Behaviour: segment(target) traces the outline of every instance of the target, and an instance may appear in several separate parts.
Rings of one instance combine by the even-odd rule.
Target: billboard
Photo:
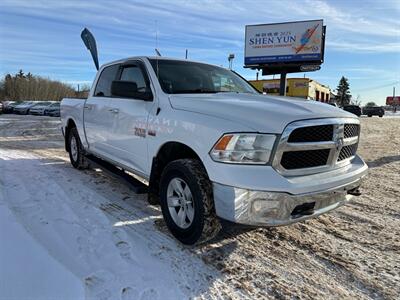
[[[389,96],[386,99],[386,105],[400,105],[400,96],[393,97]]]
[[[324,45],[324,37],[323,20],[312,20],[306,21],[284,23],[253,25],[247,25],[245,32],[245,66],[249,66],[270,64],[293,63],[303,63],[305,62],[322,63],[323,59]]]

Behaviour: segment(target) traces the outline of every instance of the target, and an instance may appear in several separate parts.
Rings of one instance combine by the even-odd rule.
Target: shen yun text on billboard
[[[320,61],[323,59],[323,20],[307,21],[275,24],[255,25],[247,25],[245,36],[245,65],[255,65],[276,63],[295,62]]]

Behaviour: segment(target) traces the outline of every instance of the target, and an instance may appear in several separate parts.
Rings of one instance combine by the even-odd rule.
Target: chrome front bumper
[[[335,209],[351,200],[352,196],[347,192],[360,187],[363,176],[343,186],[336,187],[332,189],[319,192],[307,193],[296,195],[280,192],[254,191],[213,183],[213,187],[216,211],[218,216],[224,219],[237,223],[261,226],[277,226],[290,224],[314,217]]]

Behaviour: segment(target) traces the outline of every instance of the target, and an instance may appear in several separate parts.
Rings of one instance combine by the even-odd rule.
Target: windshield
[[[248,93],[258,93],[253,87],[242,78],[233,72],[229,70],[219,67],[206,64],[186,61],[168,60],[163,60],[149,59],[156,74],[158,73],[159,82],[164,92],[170,94],[197,93],[216,93],[225,92]]]

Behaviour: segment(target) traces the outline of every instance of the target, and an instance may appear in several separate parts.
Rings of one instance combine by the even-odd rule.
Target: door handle
[[[113,108],[114,109],[109,109],[109,111],[116,114],[119,113],[119,109]]]
[[[84,109],[89,110],[93,109],[92,108],[92,105],[84,105]]]

